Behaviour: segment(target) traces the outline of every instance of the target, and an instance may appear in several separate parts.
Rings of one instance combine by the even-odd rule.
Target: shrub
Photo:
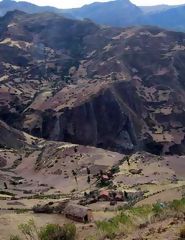
[[[181,239],[185,239],[185,225],[180,231],[180,237]]]
[[[47,213],[48,214],[53,213],[54,210],[53,207],[48,204],[44,204],[46,205],[37,205],[33,206],[33,209],[32,209],[34,213]]]
[[[54,224],[47,224],[46,226],[42,227],[39,233],[39,239],[42,240],[63,240],[63,234],[64,236],[63,228],[61,226]]]
[[[154,204],[153,207],[152,211],[153,211],[155,215],[159,216],[163,211],[163,207],[158,203]]]
[[[96,224],[99,230],[104,233],[106,237],[110,239],[114,239],[116,235],[117,229],[118,231],[118,226],[115,226],[114,223],[113,225],[111,221],[100,221],[96,222]]]
[[[94,236],[89,236],[84,240],[96,240],[98,239]]]
[[[24,236],[24,239],[39,240],[75,240],[76,234],[76,226],[73,224],[67,224],[61,227],[60,225],[56,224],[48,224],[45,226],[39,229],[36,226],[33,220],[29,220],[28,223],[22,224],[18,226],[18,227],[20,231]],[[16,235],[10,237],[10,240],[23,240],[23,239]]]
[[[75,224],[69,223],[70,224],[66,224],[63,226],[64,234],[64,239],[67,240],[74,240],[76,235],[76,228]]]
[[[120,170],[119,166],[113,166],[111,169],[111,173],[114,174],[120,172]]]
[[[129,210],[131,214],[136,216],[145,217],[149,215],[149,213],[150,215],[152,211],[152,207],[149,205],[143,205],[145,206],[141,206],[130,208]]]
[[[131,224],[131,220],[130,220],[129,216],[125,215],[122,211],[121,213],[114,217],[108,221],[98,221],[97,220],[96,225],[100,231],[104,233],[106,237],[110,239],[114,239],[118,233],[120,229],[120,226],[121,224],[126,225]]]
[[[16,235],[14,237],[13,234],[10,238],[10,240],[21,240],[21,238],[20,237]]]
[[[22,214],[30,211],[28,210],[30,209],[15,209],[15,213],[18,214]]]
[[[38,230],[33,220],[32,219],[30,220],[26,223],[24,224],[20,224],[18,227],[21,232],[25,237],[26,239],[30,239],[28,238],[35,240],[37,240]]]
[[[14,197],[15,195],[16,194],[6,191],[0,190],[0,194],[2,195],[6,195]]]
[[[76,228],[74,224],[67,224],[62,227],[60,225],[56,224],[47,224],[46,226],[42,227],[39,233],[39,239],[42,240],[74,240],[76,235]]]
[[[185,212],[185,198],[180,199],[182,200],[175,200],[170,204],[170,208],[172,208],[170,209],[180,212],[178,211],[183,212],[181,211]]]

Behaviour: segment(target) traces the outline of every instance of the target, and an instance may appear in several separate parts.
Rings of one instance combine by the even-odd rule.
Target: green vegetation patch
[[[2,195],[13,196],[11,197],[15,196],[15,194],[7,191],[0,190],[0,195]]]
[[[128,225],[132,224],[130,217],[122,212],[108,221],[97,221],[96,224],[97,228],[102,232],[105,233],[106,237],[111,238],[109,239],[114,239],[116,236],[118,232],[120,232],[121,225]]]
[[[100,232],[100,234],[110,239],[115,239],[115,237],[122,233],[123,234],[124,234],[126,230],[135,228],[139,227],[139,224],[137,223],[137,219],[144,220],[139,222],[143,222],[147,221],[146,222],[150,219],[151,222],[156,220],[154,219],[161,219],[165,218],[169,215],[170,216],[177,213],[177,212],[181,213],[185,213],[185,198],[184,198],[180,200],[175,200],[172,202],[168,204],[157,203],[153,205],[147,205],[136,207],[132,207],[128,209],[123,210],[123,208],[118,214],[118,215],[107,221],[108,220],[102,221],[97,221],[96,224],[97,227]],[[182,233],[183,235],[183,230]]]
[[[10,238],[10,240],[23,240],[27,239],[34,240],[75,240],[76,236],[76,227],[75,225],[71,223],[61,226],[57,224],[48,224],[38,229],[33,220],[29,220],[27,223],[23,224],[21,224],[18,226],[19,230],[24,237],[24,238],[19,237],[21,236],[16,235],[12,235]]]

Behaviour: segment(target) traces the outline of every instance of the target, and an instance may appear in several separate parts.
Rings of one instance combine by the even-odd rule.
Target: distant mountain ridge
[[[21,1],[17,2],[13,0],[3,0],[1,1],[0,2],[0,16],[4,16],[8,11],[12,11],[17,10],[23,11],[27,13],[33,14],[34,13],[52,12],[54,13],[61,14],[63,13],[63,10],[54,7],[48,6],[38,6],[34,4],[25,1]]]
[[[158,13],[164,11],[165,11],[176,8],[177,7],[185,5],[185,4],[181,5],[172,5],[160,4],[162,5],[147,6],[140,6],[140,8],[144,13],[149,14]]]
[[[128,0],[118,0],[106,2],[95,2],[89,5],[85,5],[81,8],[67,9],[58,9],[54,7],[44,6],[46,7],[37,6],[37,5],[22,1],[17,2],[13,0],[4,0],[0,2],[0,16],[5,15],[8,11],[17,10],[23,11],[27,13],[38,13],[49,12],[56,13],[63,16],[76,19],[88,19],[102,25],[106,25],[119,27],[123,27],[141,25],[151,25],[179,31],[185,31],[185,5],[174,6],[164,5],[160,5],[149,7],[140,7],[135,5]]]
[[[135,24],[136,19],[142,15],[142,11],[140,8],[133,4],[128,0],[115,0],[117,1],[101,2],[97,2],[87,5],[84,6],[80,8],[74,9],[68,11],[70,14],[76,18],[88,18],[92,20],[97,23],[102,24],[114,26],[119,26],[119,27],[132,25]]]
[[[181,6],[172,8],[168,10],[160,12],[152,13],[154,14],[149,14],[141,18],[140,24],[144,24],[153,25],[165,28],[170,29],[181,31],[185,31],[185,5],[183,5]]]

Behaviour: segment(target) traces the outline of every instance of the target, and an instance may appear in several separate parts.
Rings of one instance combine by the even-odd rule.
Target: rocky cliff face
[[[185,37],[183,33],[172,32],[152,27],[120,29],[116,28],[100,27],[89,21],[75,21],[52,14],[39,14],[29,15],[19,12],[13,12],[0,19],[0,118],[8,124],[18,129],[23,130],[30,134],[50,140],[65,141],[86,145],[90,145],[125,152],[130,152],[136,149],[144,149],[158,154],[163,153],[183,153],[185,149],[184,141],[185,129],[184,123],[185,111],[185,46],[183,45]]]
[[[134,145],[137,143],[137,137],[135,128],[128,110],[124,109],[121,102],[118,98],[117,93],[113,88],[115,87],[113,86],[103,91],[96,96],[82,104],[71,109],[65,107],[64,111],[52,120],[52,125],[49,134],[49,138],[55,140],[69,141],[70,142],[77,143],[77,142],[83,145],[90,145],[97,146],[103,148],[108,148],[116,150],[125,151],[133,150]],[[49,121],[44,117],[44,121],[48,126]],[[42,129],[42,136],[45,132],[49,133],[45,130],[47,129]]]

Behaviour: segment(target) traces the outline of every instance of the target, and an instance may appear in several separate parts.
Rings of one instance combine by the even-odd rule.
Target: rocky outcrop
[[[117,150],[124,151],[122,150],[129,151],[133,150],[137,142],[137,136],[135,127],[133,124],[132,117],[129,112],[129,111],[123,108],[111,89],[107,89],[106,91],[102,92],[98,95],[90,100],[90,101],[71,109],[67,108],[57,119],[56,117],[56,122],[53,129],[55,129],[51,133],[50,138],[54,140],[58,140],[67,141],[75,143],[79,143],[83,145],[90,145]]]
[[[42,113],[41,112],[37,114],[35,124],[29,125],[29,118],[33,118],[33,114],[27,115],[24,123],[25,129],[23,130],[27,131],[31,128],[30,133],[47,139],[58,141],[66,141],[74,143],[78,143],[84,145],[90,145],[120,151],[124,151],[128,152],[133,151],[138,144],[139,140],[141,124],[137,123],[136,116],[129,108],[129,103],[124,103],[117,89],[122,85],[130,85],[127,83],[122,83],[118,84],[112,84],[109,88],[100,90],[95,96],[91,97],[84,102],[70,108],[69,107],[65,107],[58,112],[47,110]]]

